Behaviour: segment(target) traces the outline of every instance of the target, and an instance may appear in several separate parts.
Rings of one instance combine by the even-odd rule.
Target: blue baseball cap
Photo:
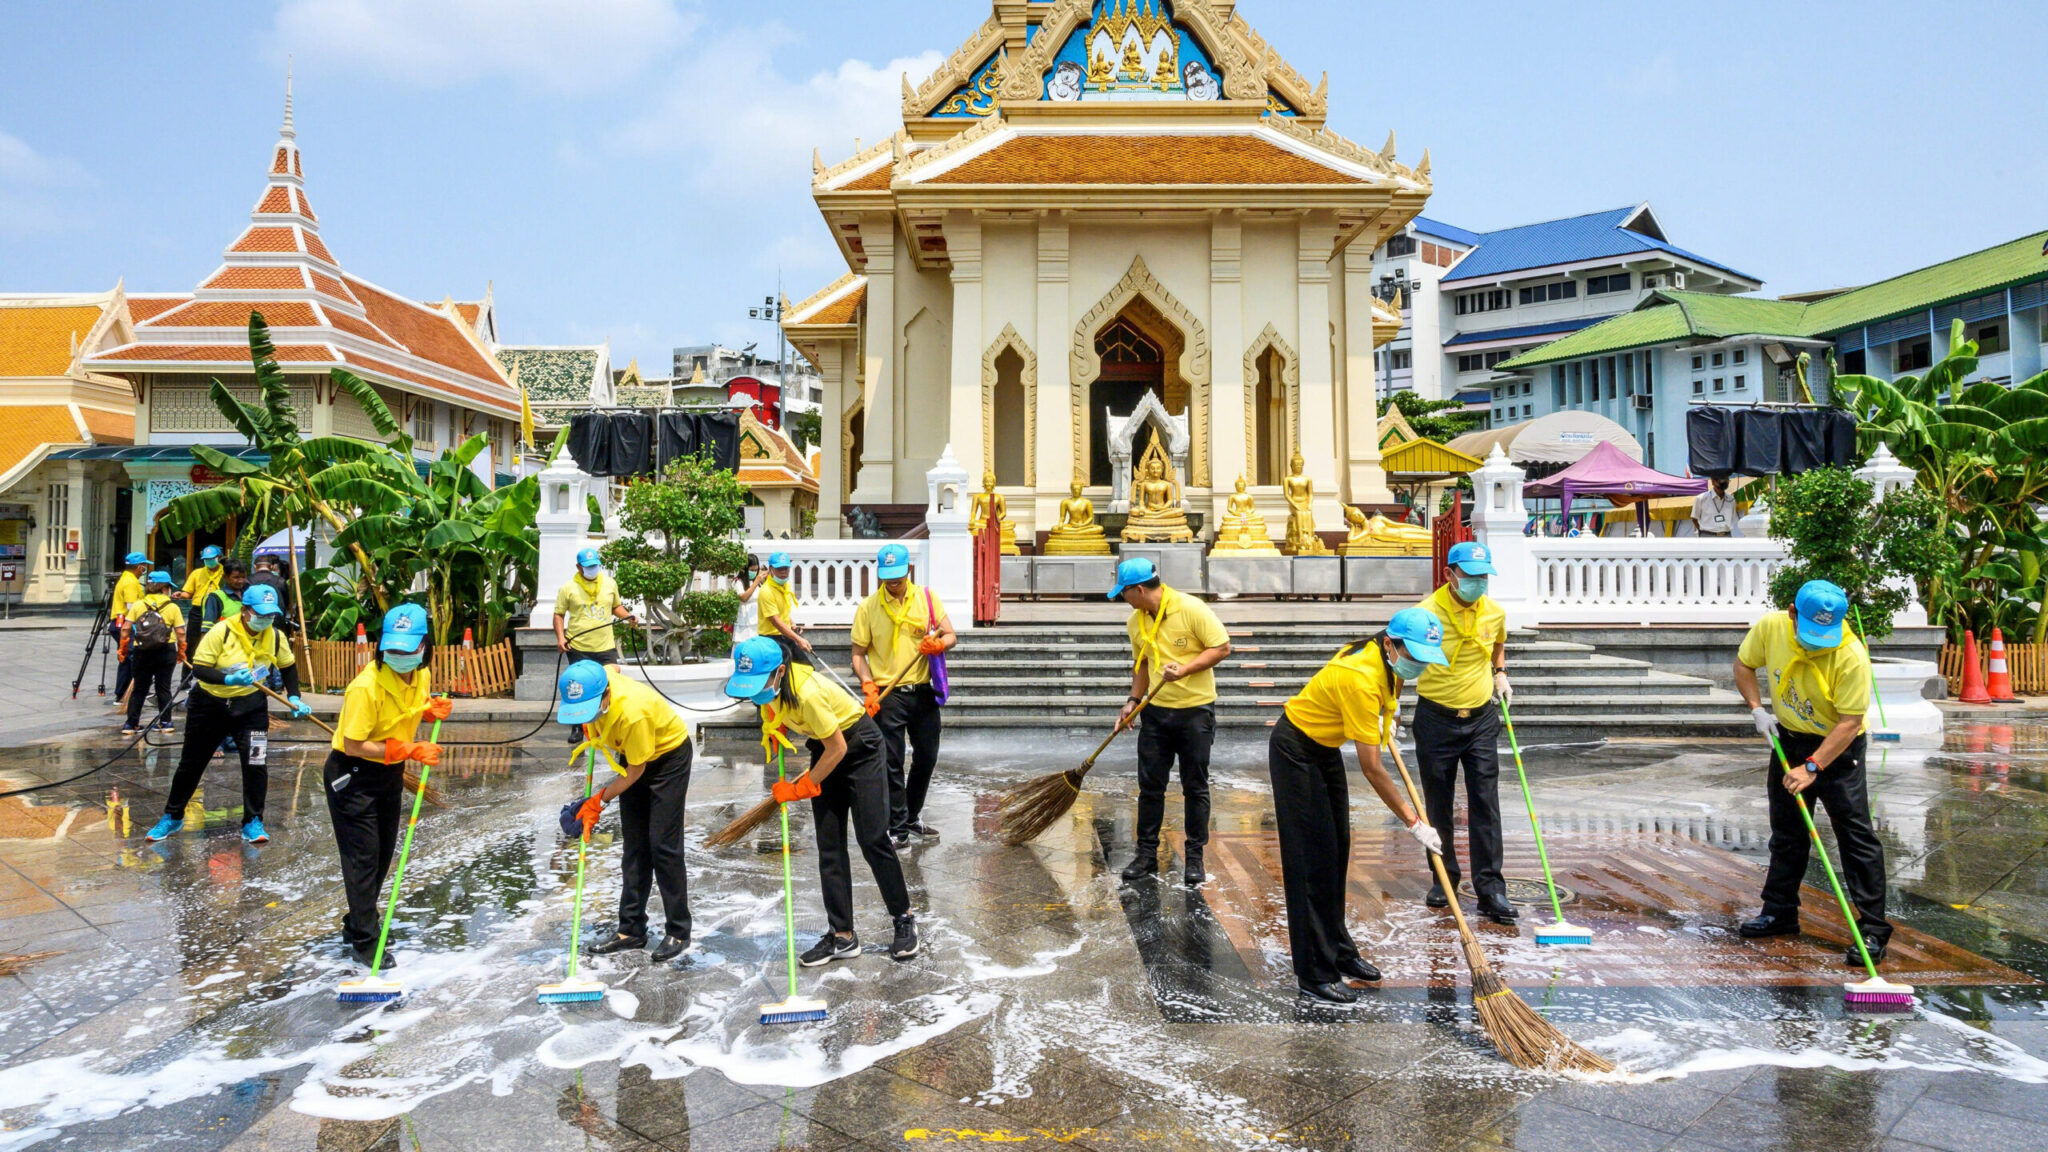
[[[223,550],[218,546],[209,545],[202,549],[199,555],[202,561],[218,559],[222,558],[224,554]]]
[[[1453,546],[1448,553],[1447,563],[1468,575],[1492,575],[1497,572],[1491,563],[1489,548],[1475,541],[1466,541]]]
[[[770,569],[785,569],[794,566],[789,554],[785,552],[775,552],[769,556],[767,563]]]
[[[559,676],[557,722],[567,725],[587,724],[601,712],[608,685],[608,676],[604,666],[594,661],[581,660],[569,665]]]
[[[132,551],[125,556],[124,566],[130,567],[150,564],[149,558],[143,553],[139,551]]]
[[[775,671],[782,666],[784,657],[780,644],[770,637],[756,636],[737,644],[733,649],[734,672],[724,687],[725,694],[735,699],[748,700],[760,693]]]
[[[907,577],[909,573],[909,551],[905,546],[898,544],[890,544],[882,547],[877,554],[878,578],[884,580],[890,580]]]
[[[384,618],[378,646],[381,651],[409,653],[419,651],[428,634],[428,618],[425,609],[416,604],[407,603],[395,606],[387,612]]]
[[[1823,580],[1812,580],[1801,586],[1795,600],[1796,628],[1799,641],[1810,649],[1832,649],[1839,646],[1843,638],[1844,625],[1848,611],[1846,592],[1836,584]]]
[[[585,548],[577,554],[576,563],[579,568],[602,568],[602,556],[597,548]]]
[[[167,585],[173,583],[172,578],[169,573],[161,570],[156,570],[149,573],[146,578],[146,583],[159,583]]]
[[[1119,598],[1127,588],[1148,582],[1159,577],[1156,566],[1151,559],[1139,557],[1122,560],[1118,565],[1114,585],[1108,593],[1107,598],[1114,600]]]
[[[1392,617],[1387,629],[1388,637],[1402,642],[1411,657],[1425,664],[1448,665],[1448,660],[1442,649],[1443,630],[1441,621],[1432,613],[1419,607],[1402,610]]]
[[[251,584],[242,594],[241,601],[244,611],[260,615],[278,616],[283,614],[276,590],[265,584]]]

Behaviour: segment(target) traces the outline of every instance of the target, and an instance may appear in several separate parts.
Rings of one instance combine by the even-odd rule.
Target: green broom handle
[[[1793,793],[1794,797],[1810,835],[1818,852],[1864,965],[1872,978],[1876,979],[1878,974],[1861,933],[1857,916],[1852,908],[1817,830],[1802,793]],[[1769,738],[1784,772],[1790,777],[1793,770],[1776,734],[1772,733]]]
[[[588,835],[587,828],[578,838],[578,856],[576,884],[572,909],[572,924],[571,949],[565,982],[573,981],[577,974],[580,948],[581,907],[584,890]],[[594,791],[594,770],[595,748],[586,748],[586,800]]]
[[[1865,643],[1872,700],[1878,712],[1881,726],[1888,728],[1888,720],[1885,716],[1884,708],[1875,679],[1874,668],[1874,659],[1869,650],[1869,642],[1860,615],[1860,607],[1852,607],[1858,638]]]
[[[795,944],[793,906],[793,877],[790,848],[787,804],[779,804],[778,809],[781,823],[783,870],[784,874],[786,943],[789,996],[793,1001],[797,993],[797,958]],[[776,750],[776,764],[779,782],[785,781],[784,750],[779,744]]]
[[[1527,780],[1522,757],[1507,701],[1503,699],[1498,701],[1510,739],[1519,782],[1531,823],[1557,923],[1561,924],[1565,922],[1540,826]]]
[[[381,962],[396,906],[423,797],[426,791],[430,766],[422,763],[419,787],[416,791],[401,850],[394,874],[390,896],[380,930],[371,966],[371,976],[374,980],[381,967]],[[437,742],[442,722],[437,719],[430,733],[430,742]],[[400,769],[402,775],[403,767],[401,762]]]

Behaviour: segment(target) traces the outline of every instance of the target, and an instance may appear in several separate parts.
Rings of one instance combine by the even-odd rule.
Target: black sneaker
[[[906,961],[916,956],[921,948],[915,925],[914,915],[906,914],[894,919],[894,937],[888,951],[889,956],[896,961]]]
[[[836,960],[847,959],[858,956],[861,952],[861,946],[856,935],[841,938],[835,933],[828,931],[814,946],[799,957],[800,963],[807,968],[821,966]]]
[[[1159,871],[1156,846],[1140,846],[1136,856],[1121,872],[1121,878],[1127,882],[1134,882],[1156,875]]]
[[[921,821],[909,825],[908,832],[917,838],[936,841],[941,837],[938,829]]]
[[[1875,941],[1866,936],[1865,941],[1871,964],[1875,966],[1883,963],[1887,952],[1888,941]],[[1845,965],[1852,968],[1863,968],[1863,953],[1852,944],[1845,950],[1844,959]]]
[[[1376,966],[1362,958],[1339,959],[1337,967],[1345,982],[1355,984],[1364,983],[1369,984],[1381,981],[1382,974]]]
[[[1302,999],[1316,1003],[1336,1005],[1351,1005],[1357,1003],[1358,993],[1340,981],[1323,984],[1303,984],[1299,986],[1299,994]]]
[[[351,949],[351,957],[357,965],[367,970],[371,968],[375,952],[374,945]],[[391,971],[397,967],[393,950],[387,947],[381,965],[378,969],[380,975]]]
[[[1777,915],[1765,913],[1742,923],[1738,928],[1739,937],[1753,939],[1797,934],[1800,930],[1797,913]]]
[[[1184,852],[1183,883],[1188,886],[1198,886],[1206,881],[1203,850],[1198,847],[1189,847]]]
[[[651,951],[651,961],[656,964],[666,963],[681,955],[690,948],[691,941],[689,936],[667,935],[660,944]]]
[[[587,950],[590,955],[607,955],[644,948],[646,944],[646,936],[625,936],[616,934],[609,939],[591,945]]]
[[[911,835],[909,831],[895,831],[890,833],[890,840],[895,849],[900,850],[908,848],[911,841]]]

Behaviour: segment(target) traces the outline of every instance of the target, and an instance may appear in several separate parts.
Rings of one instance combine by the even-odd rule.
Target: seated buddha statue
[[[1226,501],[1226,511],[1210,555],[1278,556],[1279,552],[1270,539],[1267,526],[1252,497],[1248,493],[1245,479],[1242,475],[1237,479],[1235,493]]]
[[[1000,525],[1001,539],[1001,554],[1012,556],[1021,554],[1016,541],[1014,524],[1007,516],[1006,498],[996,490],[996,479],[993,471],[985,471],[983,477],[984,491],[973,495],[970,507],[970,534],[979,537],[991,514]]]
[[[1395,522],[1380,514],[1367,518],[1360,509],[1346,504],[1345,512],[1349,534],[1339,553],[1346,556],[1414,556],[1431,555],[1434,545],[1434,535],[1429,529]]]
[[[1330,551],[1317,534],[1312,510],[1313,482],[1305,473],[1305,461],[1298,449],[1291,456],[1289,473],[1283,482],[1283,490],[1290,508],[1286,539],[1288,554],[1296,556],[1328,556]]]
[[[1078,479],[1070,484],[1070,497],[1060,502],[1058,523],[1049,531],[1044,554],[1072,556],[1105,556],[1111,553],[1103,528],[1096,522],[1092,502],[1082,495],[1083,486]]]
[[[1179,484],[1169,473],[1165,454],[1155,439],[1143,460],[1139,479],[1133,484],[1128,517],[1120,539],[1126,543],[1188,543],[1194,538],[1182,507],[1182,496]]]

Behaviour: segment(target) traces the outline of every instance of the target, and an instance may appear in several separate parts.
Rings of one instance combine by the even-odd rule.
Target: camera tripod
[[[105,595],[93,621],[77,673],[71,685],[71,696],[75,700],[97,646],[101,657],[97,695],[106,696],[106,674],[107,660],[112,650],[117,629],[111,617],[110,608],[113,588],[118,577],[109,578]]]

